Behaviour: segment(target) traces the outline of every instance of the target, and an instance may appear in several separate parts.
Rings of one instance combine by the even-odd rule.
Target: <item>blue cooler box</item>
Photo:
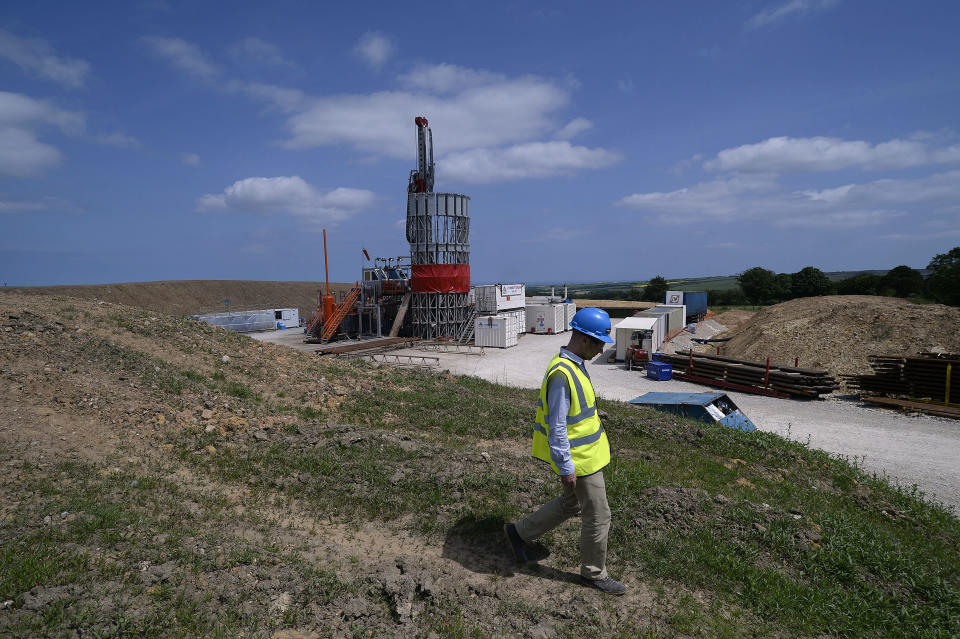
[[[660,381],[670,380],[672,377],[672,367],[670,363],[652,361],[647,363],[647,377]]]
[[[655,352],[651,355],[650,359],[651,361],[658,362],[662,361],[663,352]]]

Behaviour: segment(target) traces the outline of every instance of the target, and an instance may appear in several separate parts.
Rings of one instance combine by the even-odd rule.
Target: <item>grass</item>
[[[708,629],[711,637],[785,632],[793,636],[833,636],[950,637],[960,633],[960,524],[950,513],[847,462],[768,433],[747,433],[683,420],[617,403],[602,402],[614,447],[614,460],[608,471],[608,495],[616,518],[609,549],[611,570],[630,566],[646,577],[710,593],[713,602],[680,601],[666,624],[670,633],[697,634],[694,629]],[[418,532],[438,541],[454,527],[473,535],[485,535],[528,511],[523,495],[534,505],[551,497],[551,483],[530,488],[527,478],[542,475],[540,467],[525,458],[494,466],[469,460],[478,440],[525,442],[536,392],[502,387],[478,379],[407,372],[383,372],[375,389],[354,391],[332,415],[337,421],[362,425],[352,434],[341,429],[320,440],[277,439],[268,446],[234,447],[214,456],[197,456],[194,451],[224,444],[213,434],[196,432],[177,441],[180,457],[225,482],[246,482],[265,495],[275,490],[343,520],[390,521],[409,516]],[[673,518],[644,527],[634,523],[635,516],[664,505],[650,502],[649,488],[697,489],[692,503],[668,510]],[[550,535],[565,563],[576,565],[578,552],[575,526]],[[449,636],[471,636],[471,625],[454,614],[445,628]],[[404,449],[392,436],[399,429],[419,444]],[[743,612],[733,619],[719,612],[732,607]],[[405,476],[392,480],[387,470],[404,469]]]
[[[184,636],[231,637],[302,624],[312,603],[328,604],[338,597],[358,590],[358,585],[340,580],[334,573],[272,546],[253,544],[224,532],[215,523],[223,516],[224,500],[191,493],[159,477],[82,464],[59,464],[51,473],[27,464],[22,469],[23,496],[28,496],[0,526],[0,600],[12,600],[15,614],[0,618],[0,636],[59,636],[65,628],[80,628],[93,636]],[[226,607],[204,584],[239,568],[288,584],[295,578],[298,585],[288,611],[280,618],[267,614],[267,600],[255,580],[229,593]],[[31,592],[48,597],[35,614],[22,614]],[[172,566],[165,577],[145,580],[153,566]],[[42,521],[43,513],[54,513],[51,522],[38,527],[30,522]],[[186,503],[199,504],[195,510],[182,507]],[[242,601],[254,602],[254,606],[240,607]]]
[[[94,335],[76,341],[76,357],[110,372],[125,392],[131,386],[168,416],[209,403],[222,418],[228,412],[245,415],[251,429],[223,430],[170,417],[155,456],[143,463],[18,465],[2,479],[9,503],[0,522],[0,599],[14,602],[0,617],[0,635],[43,636],[74,628],[89,636],[270,636],[275,630],[317,624],[318,608],[331,614],[350,597],[365,596],[376,610],[390,607],[373,579],[352,580],[322,564],[322,557],[289,545],[286,524],[262,514],[296,506],[320,522],[333,521],[343,528],[403,529],[436,548],[454,538],[485,553],[496,547],[501,522],[521,517],[557,492],[552,474],[527,456],[536,391],[498,386],[475,378],[366,367],[353,363],[310,360],[302,367],[309,386],[270,376],[271,367],[249,370],[233,336],[218,332],[215,343],[192,342],[205,356],[179,366]],[[611,573],[656,593],[649,610],[574,605],[562,621],[551,606],[439,590],[427,599],[416,631],[454,637],[490,636],[513,626],[520,635],[543,618],[552,620],[556,636],[665,637],[960,637],[960,521],[915,490],[896,487],[849,462],[768,433],[743,433],[613,402],[599,402],[614,458],[605,475],[614,522],[607,556]],[[574,571],[579,561],[579,528],[570,523],[546,538],[553,564]],[[106,324],[162,339],[181,331],[208,329],[152,321],[148,314],[107,316]],[[271,613],[270,602],[280,584],[299,583],[286,613]],[[350,620],[355,635],[377,634],[374,620]],[[342,562],[357,571],[369,559],[352,548]],[[544,579],[549,594],[574,592],[569,586]],[[26,605],[45,593],[53,598],[35,611]],[[197,479],[195,484],[169,479],[175,470]],[[0,447],[0,465],[5,469],[15,453]],[[164,579],[151,572],[169,562],[173,566]],[[508,576],[490,575],[509,593]],[[257,420],[284,416],[269,429]],[[224,352],[238,355],[221,367]]]

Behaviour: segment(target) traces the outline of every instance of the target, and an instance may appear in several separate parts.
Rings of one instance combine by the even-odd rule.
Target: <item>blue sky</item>
[[[0,280],[12,285],[87,283],[175,279],[322,280],[322,228],[328,229],[332,281],[357,279],[363,246],[373,255],[403,255],[407,173],[415,167],[415,115],[427,116],[434,132],[438,190],[471,195],[473,283],[594,281],[733,274],[757,265],[789,273],[811,264],[825,270],[924,267],[932,256],[960,244],[960,3],[815,0],[641,3],[511,2],[379,3],[180,3],[156,1],[100,3],[7,2],[0,11]]]

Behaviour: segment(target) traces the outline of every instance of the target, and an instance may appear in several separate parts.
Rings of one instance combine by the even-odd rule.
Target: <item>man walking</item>
[[[534,426],[532,456],[548,463],[560,478],[563,493],[517,523],[506,523],[504,530],[518,561],[527,562],[526,545],[573,516],[581,515],[581,578],[584,583],[609,594],[620,595],[626,591],[625,586],[609,577],[605,566],[610,517],[602,469],[610,462],[610,448],[597,411],[595,393],[584,363],[601,353],[606,343],[612,343],[610,318],[605,311],[595,308],[584,308],[577,312],[570,323],[573,331],[570,341],[550,363],[542,381]]]

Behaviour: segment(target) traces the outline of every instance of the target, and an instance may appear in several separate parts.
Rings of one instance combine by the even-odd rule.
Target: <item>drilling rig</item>
[[[411,251],[409,257],[371,259],[364,250],[369,266],[363,268],[363,278],[338,303],[330,293],[328,281],[326,294],[318,295],[318,308],[307,328],[310,343],[325,343],[334,339],[373,335],[380,337],[388,326],[391,338],[401,334],[423,339],[454,339],[462,336],[474,320],[468,300],[470,290],[469,233],[469,195],[434,192],[434,166],[432,132],[425,117],[416,117],[414,121],[417,129],[417,168],[409,173],[406,236]],[[326,233],[324,229],[324,263],[326,272]]]
[[[434,192],[434,169],[432,132],[425,117],[416,117],[414,122],[417,128],[417,169],[409,172],[406,238],[410,245],[412,330],[415,337],[426,339],[452,339],[458,336],[472,319],[469,312],[468,299],[470,289],[469,232],[470,221],[469,210],[470,197],[462,194]]]

